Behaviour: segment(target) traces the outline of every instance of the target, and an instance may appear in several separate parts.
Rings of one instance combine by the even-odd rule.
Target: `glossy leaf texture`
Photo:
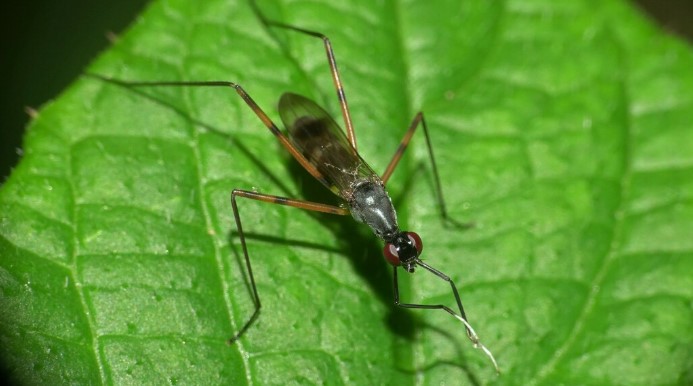
[[[252,305],[228,198],[233,187],[333,203],[336,198],[297,167],[233,90],[216,88],[126,88],[84,76],[43,108],[27,130],[23,159],[0,190],[0,356],[13,377],[22,384],[349,384],[660,385],[691,384],[693,377],[693,57],[691,47],[658,29],[624,1],[412,1],[345,2],[259,1],[256,8],[269,18],[325,33],[332,39],[351,108],[361,155],[378,171],[383,170],[416,111],[425,111],[451,218],[470,227],[454,227],[441,222],[423,136],[419,132],[389,185],[402,227],[422,235],[425,261],[449,275],[458,284],[471,323],[497,358],[504,374],[496,376],[487,360],[467,342],[463,327],[443,311],[400,311],[392,305],[391,272],[372,233],[349,218],[334,218],[246,200],[239,203],[264,309],[256,323],[233,346],[225,343],[251,315]],[[240,82],[277,123],[276,101],[283,92],[295,92],[316,100],[342,122],[320,40],[263,25],[251,3],[225,0],[196,1],[156,1],[87,71],[126,80],[226,80]],[[403,297],[412,301],[452,304],[447,285],[418,271],[403,284]]]

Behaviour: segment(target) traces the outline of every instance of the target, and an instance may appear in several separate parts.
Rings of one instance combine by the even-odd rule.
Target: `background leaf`
[[[264,307],[259,320],[235,346],[224,344],[253,311],[236,245],[228,197],[233,187],[319,200],[334,200],[284,156],[265,129],[232,91],[213,89],[127,89],[90,78],[80,80],[40,113],[27,133],[24,159],[0,192],[1,355],[15,378],[24,383],[275,383],[386,384],[390,383],[611,384],[690,384],[693,349],[691,219],[693,65],[690,48],[657,31],[622,2],[410,2],[340,5],[318,3],[259,3],[267,17],[323,32],[332,38],[358,133],[360,151],[376,170],[383,169],[410,119],[420,109],[426,112],[452,217],[475,226],[463,231],[444,227],[439,220],[423,141],[418,135],[390,187],[403,227],[419,231],[426,244],[426,260],[450,275],[459,286],[471,321],[498,359],[505,375],[497,378],[483,356],[470,347],[460,326],[442,312],[401,312],[391,305],[390,275],[374,236],[351,220],[315,216],[293,209],[243,202],[241,208]],[[89,69],[125,80],[237,80],[275,120],[274,104],[283,91],[309,95],[337,115],[338,108],[319,40],[264,27],[247,2],[156,2],[127,33]],[[405,297],[430,302],[451,302],[446,286],[419,274],[413,276]]]

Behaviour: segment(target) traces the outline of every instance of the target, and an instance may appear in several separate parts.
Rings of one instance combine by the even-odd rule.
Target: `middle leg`
[[[261,307],[261,303],[253,273],[241,220],[240,214],[237,203],[237,197],[245,198],[269,203],[289,206],[307,210],[340,215],[345,215],[349,213],[347,209],[331,205],[312,202],[259,193],[245,190],[233,189],[231,196],[231,201],[234,217],[244,256],[250,282],[255,310],[249,319],[233,337],[229,339],[228,343],[233,343],[242,336],[258,317]]]
[[[436,197],[438,201],[442,218],[449,221],[445,202],[442,191],[442,186],[440,182],[440,178],[431,142],[429,133],[423,113],[424,112],[418,112],[410,124],[396,151],[381,178],[384,184],[386,184],[395,170],[404,153],[408,147],[410,141],[419,126],[423,128],[425,138],[433,173],[436,192]]]

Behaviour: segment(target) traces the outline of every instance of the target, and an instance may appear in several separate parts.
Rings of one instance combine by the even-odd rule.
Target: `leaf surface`
[[[213,88],[126,88],[85,76],[42,110],[25,135],[25,157],[0,192],[0,352],[13,377],[23,383],[186,384],[369,384],[666,385],[690,383],[693,375],[693,134],[693,54],[690,47],[660,32],[622,1],[440,1],[395,1],[345,5],[333,2],[259,2],[258,7],[268,18],[326,33],[333,41],[357,133],[360,152],[376,171],[384,169],[414,114],[421,109],[426,114],[450,215],[470,229],[446,227],[440,219],[423,137],[417,134],[389,186],[403,228],[417,231],[424,238],[426,261],[449,275],[459,287],[471,323],[498,360],[504,375],[496,377],[485,357],[469,345],[462,327],[444,312],[401,310],[392,305],[391,274],[373,234],[349,218],[336,218],[245,200],[239,202],[263,309],[257,321],[234,346],[225,343],[249,318],[253,309],[229,201],[233,187],[336,204],[335,198],[291,161],[253,113],[232,90]],[[276,102],[283,91],[312,97],[342,122],[320,40],[263,25],[249,3],[233,1],[188,2],[172,0],[153,3],[130,30],[94,62],[88,71],[125,80],[228,80],[240,83],[277,123]],[[403,297],[412,301],[453,305],[447,284],[418,271],[403,282]]]

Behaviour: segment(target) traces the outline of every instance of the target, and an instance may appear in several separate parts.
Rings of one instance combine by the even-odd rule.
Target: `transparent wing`
[[[378,175],[374,172],[358,154],[348,141],[344,133],[328,113],[314,102],[300,95],[285,92],[279,100],[279,112],[282,120],[287,130],[287,136],[293,144],[303,155],[325,178],[327,187],[341,197],[348,200],[354,186],[360,181],[378,179]]]

